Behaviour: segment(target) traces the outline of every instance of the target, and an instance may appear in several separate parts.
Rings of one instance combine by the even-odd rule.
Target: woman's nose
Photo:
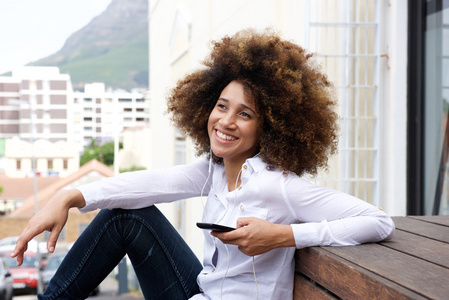
[[[228,114],[224,114],[220,119],[220,122],[223,127],[231,127],[235,126],[235,117],[230,113],[226,113]]]

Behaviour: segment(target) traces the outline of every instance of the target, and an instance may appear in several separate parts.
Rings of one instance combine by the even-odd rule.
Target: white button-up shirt
[[[374,206],[347,194],[310,183],[293,174],[285,174],[279,170],[267,171],[267,166],[259,157],[247,160],[242,167],[240,188],[229,192],[224,166],[213,164],[210,175],[208,161],[204,159],[192,164],[165,169],[141,171],[126,173],[91,184],[79,187],[86,201],[86,206],[80,210],[84,212],[99,208],[140,208],[159,203],[173,201],[201,195],[202,189],[208,197],[203,214],[203,222],[215,223],[235,227],[237,219],[241,217],[256,217],[275,223],[292,225],[296,248],[315,246],[343,246],[377,241],[390,238],[394,235],[394,224],[389,216]],[[208,231],[204,231],[205,240],[203,268],[197,280],[202,292],[191,299],[257,299],[293,299],[294,257],[295,248],[291,247],[278,248],[253,258],[241,253],[235,245],[225,245],[219,240],[212,237]]]

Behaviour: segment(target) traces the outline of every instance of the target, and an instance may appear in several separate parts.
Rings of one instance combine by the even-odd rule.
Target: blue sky
[[[90,20],[104,11],[112,0],[1,0],[0,5],[0,74],[8,71],[17,66],[23,66],[29,62],[34,61],[52,54],[60,49],[63,45],[66,39],[73,33],[89,23]]]

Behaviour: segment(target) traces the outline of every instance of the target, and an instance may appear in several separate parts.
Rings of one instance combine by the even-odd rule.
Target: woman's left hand
[[[243,253],[249,256],[259,255],[279,247],[294,247],[295,243],[292,229],[290,225],[275,224],[255,217],[250,217],[246,218],[239,218],[237,221],[237,229],[229,232],[222,232],[212,231],[211,234],[219,239],[224,243],[238,245],[239,250]]]

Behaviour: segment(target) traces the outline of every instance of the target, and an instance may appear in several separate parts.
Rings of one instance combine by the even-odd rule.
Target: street
[[[109,276],[100,284],[100,291],[99,295],[90,297],[87,299],[98,300],[108,300],[112,299],[121,300],[143,300],[144,298],[140,293],[136,292],[132,292],[125,294],[117,295],[118,287],[117,281],[111,276]],[[36,299],[36,295],[23,295],[19,296],[14,296],[12,300],[32,300]]]

